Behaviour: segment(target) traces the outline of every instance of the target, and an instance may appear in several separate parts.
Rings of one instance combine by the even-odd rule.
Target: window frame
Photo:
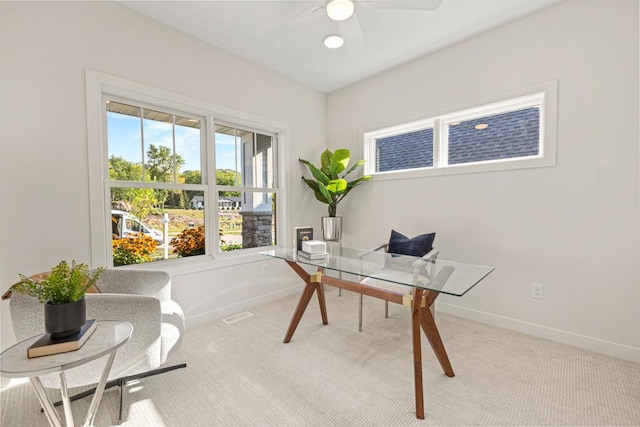
[[[528,87],[506,92],[471,102],[461,104],[420,116],[411,120],[401,120],[386,125],[370,126],[360,132],[362,137],[363,157],[366,161],[364,174],[372,175],[373,180],[401,179],[519,169],[556,166],[557,98],[557,79]],[[538,155],[455,164],[448,164],[448,123],[474,119],[530,107],[538,102],[540,103],[540,142]],[[430,127],[434,128],[433,167],[428,167],[379,172],[375,171],[376,159],[376,139],[403,134]]]
[[[283,167],[287,161],[285,142],[290,129],[284,123],[235,110],[205,101],[91,70],[86,68],[86,96],[89,185],[89,198],[91,262],[94,266],[113,266],[110,243],[110,216],[106,213],[110,205],[110,183],[130,187],[192,189],[205,192],[205,229],[218,230],[219,222],[217,208],[218,190],[215,177],[215,141],[214,128],[217,122],[229,123],[274,136],[275,155],[274,162],[274,187],[267,190],[278,194],[276,201],[276,243],[287,241],[286,231],[290,222],[288,207],[287,191],[285,187],[289,172]],[[162,108],[168,113],[191,116],[202,119],[201,138],[201,164],[202,184],[151,183],[131,181],[110,181],[108,173],[108,157],[105,98],[131,102],[152,108]],[[206,233],[206,255],[128,265],[123,267],[145,269],[162,268],[179,274],[211,268],[228,266],[263,259],[257,255],[264,247],[225,252],[220,251],[217,242],[217,234]]]
[[[281,193],[280,185],[281,179],[278,172],[281,164],[279,154],[280,150],[279,141],[279,133],[257,128],[232,121],[216,120],[213,124],[214,144],[213,149],[215,158],[215,129],[217,125],[237,128],[257,134],[268,136],[272,137],[273,157],[273,166],[274,170],[271,187],[259,187],[239,185],[240,186],[214,185],[216,207],[220,191],[232,191],[252,193],[252,192],[273,193],[276,200],[275,222],[274,226],[276,230],[276,246],[282,246],[280,242],[284,241],[278,231],[281,224],[279,221],[280,212],[279,211],[279,201]],[[212,240],[211,244],[217,256],[227,256],[237,251],[224,252],[220,250],[220,246],[218,241],[214,244]],[[242,249],[243,252],[260,252],[268,249],[270,247],[263,246],[259,247]],[[216,215],[215,222],[216,230],[220,229],[219,215]],[[214,166],[214,174],[216,169]]]

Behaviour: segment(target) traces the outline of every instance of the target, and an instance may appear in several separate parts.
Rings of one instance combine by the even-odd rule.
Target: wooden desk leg
[[[317,289],[317,293],[320,309],[323,325],[328,325],[328,320],[326,308],[326,303],[324,291],[324,286],[322,283],[318,283]],[[318,267],[318,272],[324,274],[324,269]]]
[[[305,288],[300,298],[297,306],[292,317],[289,327],[287,331],[283,343],[289,343],[306,309],[311,298],[318,287],[318,284],[312,283],[307,283]]]
[[[415,288],[412,306],[412,325],[414,373],[415,395],[416,417],[419,419],[424,419],[424,407],[423,390],[422,369],[420,327],[420,306],[421,306],[423,290],[421,289]]]
[[[290,324],[283,341],[285,343],[289,343],[306,309],[311,298],[315,292],[317,293],[319,302],[322,319],[324,325],[328,325],[328,320],[324,295],[321,282],[312,281],[311,276],[299,265],[296,262],[287,260],[287,264],[297,273],[299,277],[305,281],[306,286],[302,294],[292,317]],[[319,268],[320,278],[324,269]]]
[[[434,292],[427,292],[427,302],[426,307],[420,308],[420,316],[419,314],[420,323],[434,352],[446,375],[450,377],[454,377],[454,372],[451,365],[443,343],[432,314],[430,308],[438,294]]]

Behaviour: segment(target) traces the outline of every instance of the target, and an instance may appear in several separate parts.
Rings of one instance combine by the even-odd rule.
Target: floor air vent
[[[253,316],[253,314],[249,312],[243,312],[238,314],[222,319],[224,323],[230,324],[246,319]]]

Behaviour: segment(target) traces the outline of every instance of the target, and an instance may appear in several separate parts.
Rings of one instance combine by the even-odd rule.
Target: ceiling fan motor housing
[[[341,21],[345,20],[349,18],[353,15],[355,6],[353,0],[331,0],[327,3],[326,10],[327,14],[329,18],[335,21]]]

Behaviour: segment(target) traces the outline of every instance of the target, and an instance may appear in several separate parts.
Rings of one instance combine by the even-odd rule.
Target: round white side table
[[[74,423],[64,372],[68,370],[104,356],[108,356],[104,369],[82,426],[92,426],[117,349],[128,341],[132,333],[133,328],[131,324],[125,321],[97,321],[97,328],[80,349],[74,351],[29,359],[27,355],[27,348],[43,335],[32,337],[16,344],[0,354],[0,372],[4,377],[13,378],[29,378],[50,424],[56,427],[62,427],[61,420],[38,377],[47,374],[57,373],[60,379],[66,426],[73,427]]]

